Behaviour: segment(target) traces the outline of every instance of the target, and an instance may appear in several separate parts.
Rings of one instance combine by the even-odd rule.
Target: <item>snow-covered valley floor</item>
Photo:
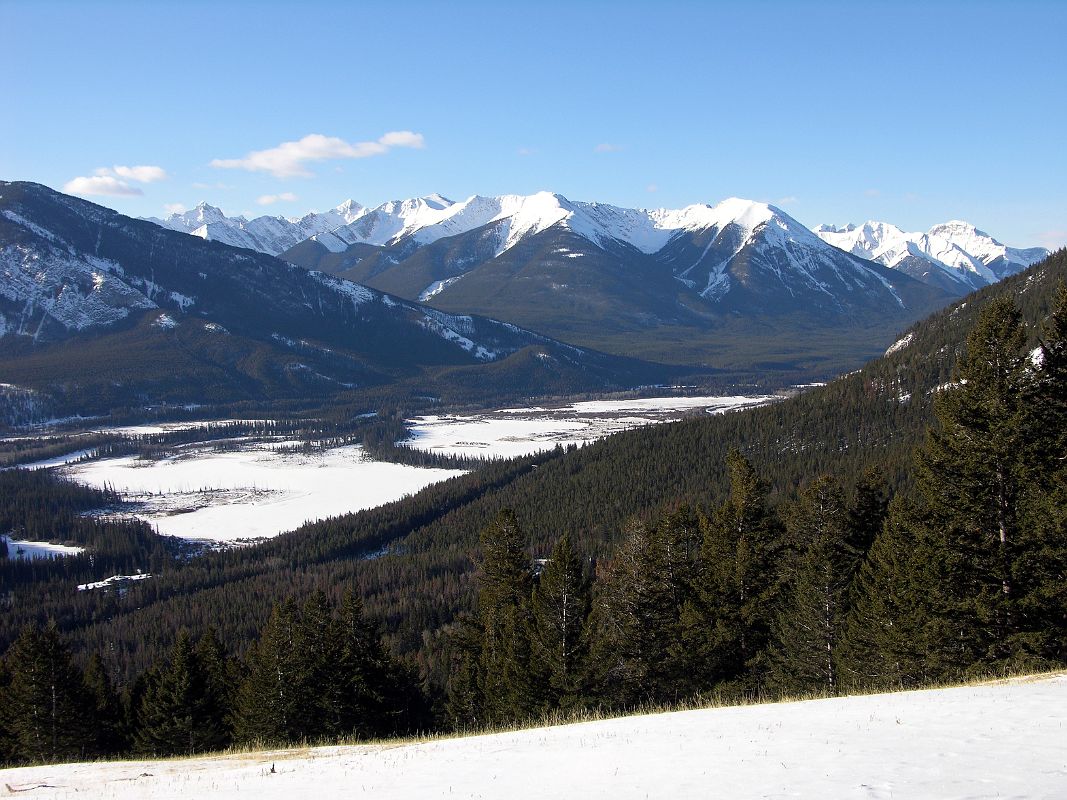
[[[526,798],[721,798],[732,800],[747,798],[940,798],[1067,798],[1067,674],[959,688],[646,715],[458,739],[275,751],[182,760],[66,765],[0,770],[0,786],[8,795],[35,798],[255,798],[261,800],[300,798],[500,798],[507,800]]]

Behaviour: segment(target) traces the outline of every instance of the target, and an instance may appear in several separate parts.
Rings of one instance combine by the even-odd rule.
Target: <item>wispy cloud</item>
[[[790,195],[775,200],[773,204],[778,206],[791,205],[798,203],[798,197]]]
[[[646,186],[646,191],[650,193],[656,193],[659,189],[658,185],[654,183],[651,183]]]
[[[168,215],[173,214],[182,214],[188,210],[184,204],[180,203],[168,203],[163,206],[165,211]]]
[[[151,165],[132,166],[116,165],[112,167],[100,167],[95,170],[92,176],[78,176],[64,184],[63,190],[68,193],[88,196],[93,195],[116,196],[134,196],[143,195],[143,191],[138,187],[131,185],[130,181],[141,183],[150,183],[163,180],[168,177],[166,172],[162,167]]]
[[[523,147],[519,147],[516,152],[518,156],[525,157],[534,155],[538,152],[535,148]]]
[[[598,144],[594,148],[594,152],[599,153],[611,153],[623,151],[623,146],[616,144],[607,142]]]
[[[881,190],[874,188],[869,188],[863,191],[864,197],[872,198],[876,198],[881,196]]]
[[[391,148],[401,147],[420,149],[425,146],[424,137],[420,134],[409,131],[394,131],[385,134],[375,141],[349,143],[337,137],[328,137],[321,134],[310,134],[297,141],[285,142],[273,148],[248,153],[245,157],[234,159],[215,159],[210,162],[212,167],[223,169],[241,169],[254,172],[267,172],[278,178],[299,177],[309,177],[314,174],[307,168],[307,163],[344,159],[357,159],[386,154]]]
[[[294,193],[290,192],[284,192],[277,194],[269,194],[258,197],[256,201],[259,205],[270,205],[279,202],[292,202],[298,199]]]

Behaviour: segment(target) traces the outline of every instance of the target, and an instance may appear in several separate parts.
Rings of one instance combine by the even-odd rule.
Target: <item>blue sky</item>
[[[717,2],[277,3],[56,2],[0,0],[4,115],[0,122],[0,178],[33,180],[79,192],[127,214],[153,215],[206,200],[230,213],[294,215],[352,198],[365,205],[436,192],[459,200],[470,195],[556,191],[574,199],[644,207],[675,207],[736,196],[773,202],[806,224],[880,219],[917,231],[951,218],[967,219],[1011,245],[1067,244],[1067,60],[1062,56],[1067,2],[891,2],[837,3]]]

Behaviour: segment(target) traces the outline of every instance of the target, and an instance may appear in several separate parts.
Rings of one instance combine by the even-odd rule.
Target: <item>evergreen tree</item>
[[[904,498],[894,498],[882,530],[876,537],[855,577],[850,597],[851,605],[840,650],[841,684],[849,689],[910,688],[924,684],[953,666],[939,662],[937,640],[948,633],[931,606],[930,589],[934,576],[931,569],[936,542],[930,540],[924,527],[914,521],[914,512]]]
[[[858,559],[857,552],[848,544],[848,516],[842,490],[833,478],[826,476],[814,480],[792,505],[786,519],[787,531],[800,548],[800,554],[773,626],[774,641],[770,681],[775,691],[793,693],[814,690],[835,694],[839,689],[839,649],[847,607],[847,594]]]
[[[144,755],[163,756],[194,753],[221,749],[230,742],[223,717],[225,710],[215,705],[208,677],[195,652],[188,631],[183,629],[179,634],[169,660],[157,673],[154,680],[146,688],[139,716],[139,727],[135,735],[136,750]]]
[[[582,560],[573,548],[568,534],[564,533],[557,542],[541,574],[532,598],[532,640],[533,672],[537,677],[543,693],[542,708],[574,708],[583,697],[583,686],[587,648],[587,627],[591,604],[590,578]]]
[[[482,532],[480,538],[482,557],[479,567],[479,619],[483,635],[479,668],[484,718],[492,722],[509,722],[530,716],[537,708],[529,670],[528,615],[532,581],[529,557],[525,549],[526,539],[512,511],[504,510]]]
[[[215,628],[211,627],[200,637],[194,650],[194,655],[204,677],[206,701],[207,708],[213,709],[214,717],[222,732],[222,740],[227,743],[232,742],[234,736],[235,708],[237,689],[240,683],[240,662],[228,654],[221,642]]]
[[[888,513],[889,501],[884,482],[879,471],[873,468],[868,468],[856,486],[848,512],[848,541],[851,547],[859,553],[866,553],[883,527]]]
[[[236,726],[237,737],[243,742],[284,743],[302,741],[307,735],[306,702],[300,682],[301,668],[298,647],[297,617],[295,605],[290,598],[275,607],[258,641],[250,650],[247,658],[248,668],[247,675],[239,690]]]
[[[939,573],[930,585],[935,614],[945,622],[952,634],[946,639],[944,661],[964,665],[991,665],[1011,658],[1009,642],[1019,629],[1017,590],[1012,575],[1020,533],[1020,502],[1025,488],[1034,475],[1030,437],[1025,436],[1023,394],[1026,377],[1021,349],[1026,337],[1011,297],[998,297],[985,306],[967,340],[965,353],[959,358],[956,383],[938,394],[934,405],[937,421],[918,457],[916,482],[921,501],[919,512],[928,534],[940,540],[933,554]]]
[[[7,695],[11,681],[11,675],[4,659],[0,657],[0,768],[14,764],[16,760],[15,753],[15,739],[9,728],[8,712],[10,705]]]
[[[343,690],[343,730],[347,735],[368,736],[387,736],[408,732],[428,722],[425,699],[416,676],[387,652],[377,625],[367,619],[361,597],[352,590],[344,596],[340,612],[339,633],[341,652],[337,681]]]
[[[448,681],[446,685],[446,713],[453,727],[460,730],[475,730],[483,720],[482,712],[484,701],[481,686],[480,665],[484,633],[477,619],[463,616],[447,634]]]
[[[302,696],[304,726],[303,736],[312,739],[335,737],[348,732],[349,713],[346,704],[349,695],[345,682],[348,676],[343,675],[343,646],[341,630],[333,615],[333,610],[325,592],[316,592],[309,597],[304,606],[296,629],[297,673],[290,690]]]
[[[679,635],[679,619],[693,591],[685,581],[691,579],[693,566],[690,560],[696,548],[694,526],[680,514],[665,516],[655,528],[636,522],[616,552],[599,587],[593,611],[596,635],[592,660],[596,683],[600,684],[602,700],[612,705],[629,707],[646,702],[673,702],[690,693],[690,682],[680,670],[682,662],[674,645]]]
[[[12,679],[5,693],[5,715],[8,730],[14,740],[14,759],[19,762],[53,763],[96,756],[91,708],[92,702],[86,691],[83,675],[72,662],[69,651],[60,638],[55,623],[51,621],[45,629],[26,628],[12,646],[6,660]]]
[[[124,751],[127,745],[127,740],[123,710],[119,697],[97,654],[93,653],[90,657],[84,673],[84,678],[86,690],[92,702],[92,715],[96,736],[96,750],[103,755],[114,755]]]
[[[713,686],[751,696],[761,692],[766,676],[765,653],[769,637],[772,609],[778,586],[778,560],[782,546],[779,524],[766,507],[766,486],[748,461],[736,450],[730,450],[726,462],[730,491],[727,500],[708,518],[702,518],[700,525],[703,537],[696,599],[683,612],[684,635],[679,645],[690,655],[689,673],[701,682],[701,690],[707,690]]]
[[[1046,668],[1067,661],[1067,287],[1061,282],[1052,314],[1044,326],[1038,365],[1028,370],[1031,378],[1027,385],[1024,400],[1026,437],[1032,443],[1028,457],[1032,463],[1031,478],[1022,488],[1019,531],[1011,573],[1016,598],[1017,628],[1010,646],[1016,660],[1034,668]]]

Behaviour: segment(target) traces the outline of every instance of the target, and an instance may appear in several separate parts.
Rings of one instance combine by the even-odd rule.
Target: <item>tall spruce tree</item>
[[[576,707],[583,698],[587,648],[587,626],[591,603],[590,577],[583,560],[574,549],[568,534],[564,533],[556,543],[535,587],[532,599],[532,670],[542,688],[542,708],[546,710],[560,708],[567,709]]]
[[[295,604],[290,598],[275,607],[257,642],[249,651],[247,675],[238,692],[238,709],[236,723],[237,738],[246,743],[282,743],[302,741],[307,738],[307,699],[300,681],[301,671],[297,626],[298,622]]]
[[[935,615],[946,625],[944,662],[984,668],[1012,659],[1010,643],[1019,629],[1018,590],[1012,575],[1020,534],[1020,501],[1034,474],[1032,439],[1025,435],[1023,393],[1027,377],[1022,349],[1026,336],[1011,297],[997,297],[982,309],[958,363],[956,382],[936,396],[934,407],[937,421],[918,457],[916,483],[920,498],[919,516],[929,535],[939,540],[933,555],[939,571],[929,587]]]
[[[850,610],[846,621],[844,638],[839,649],[842,687],[853,690],[884,688],[909,688],[921,685],[944,673],[952,666],[939,662],[937,640],[949,634],[934,613],[930,601],[931,586],[936,577],[932,567],[937,544],[926,527],[916,522],[914,510],[905,497],[896,497],[890,506],[886,521],[869,549],[856,575],[850,594]]]
[[[788,511],[786,518],[787,531],[801,550],[773,626],[770,684],[773,690],[782,693],[795,693],[813,690],[833,694],[839,692],[839,647],[843,634],[849,588],[858,560],[858,554],[848,541],[848,514],[843,492],[836,480],[824,475],[808,485]]]
[[[699,690],[716,689],[749,696],[760,694],[766,679],[766,654],[775,595],[779,589],[779,566],[777,562],[782,548],[780,526],[766,506],[766,485],[740,451],[732,450],[727,455],[726,466],[730,489],[727,499],[712,515],[701,519],[702,544],[696,596],[683,612],[683,635],[678,644],[690,659],[688,673],[699,682]]]
[[[344,657],[344,648],[340,626],[334,617],[332,605],[325,593],[320,591],[312,594],[304,604],[296,630],[297,673],[291,690],[303,696],[304,737],[315,739],[334,737],[346,732],[350,717],[347,707],[349,696],[341,670]]]
[[[240,661],[228,653],[219,638],[217,630],[211,626],[199,639],[193,652],[204,677],[206,699],[222,732],[222,740],[227,744],[233,741],[234,733],[236,696],[241,677]]]
[[[195,652],[188,631],[182,630],[179,634],[169,660],[156,674],[154,680],[146,687],[139,717],[139,726],[135,736],[135,745],[138,752],[145,755],[164,756],[194,753],[221,749],[230,743],[223,716],[224,710],[215,705],[210,689],[208,676]]]
[[[1017,629],[1010,645],[1017,661],[1039,668],[1067,662],[1067,286],[1060,284],[1052,313],[1042,332],[1039,356],[1028,369],[1031,379],[1027,384],[1024,400],[1026,436],[1032,444],[1028,456],[1032,463],[1031,478],[1023,487],[1018,540],[1016,544],[1011,576],[1016,595]]]
[[[123,711],[119,697],[98,655],[94,652],[90,657],[84,672],[85,687],[92,704],[92,717],[96,736],[98,753],[105,755],[115,755],[126,750],[128,740]]]
[[[14,759],[21,763],[29,762],[50,763],[87,758],[97,755],[92,716],[92,701],[86,689],[82,672],[75,666],[54,622],[50,622],[44,629],[26,628],[12,645],[5,659],[12,678],[4,694],[6,727],[13,740]]]
[[[486,721],[501,723],[529,717],[536,711],[538,704],[530,674],[528,633],[529,627],[529,604],[532,585],[531,564],[526,549],[526,536],[521,529],[513,511],[505,509],[480,533],[481,557],[477,578],[480,583],[478,613],[482,636],[479,670],[483,712]]]
[[[638,522],[631,525],[625,539],[617,550],[595,595],[593,615],[594,636],[592,662],[595,681],[601,688],[601,701],[609,705],[629,707],[642,703],[674,702],[692,693],[692,684],[684,670],[685,660],[674,646],[679,637],[681,616],[692,596],[692,582],[697,546],[696,525],[686,510],[666,513],[654,527]]]

